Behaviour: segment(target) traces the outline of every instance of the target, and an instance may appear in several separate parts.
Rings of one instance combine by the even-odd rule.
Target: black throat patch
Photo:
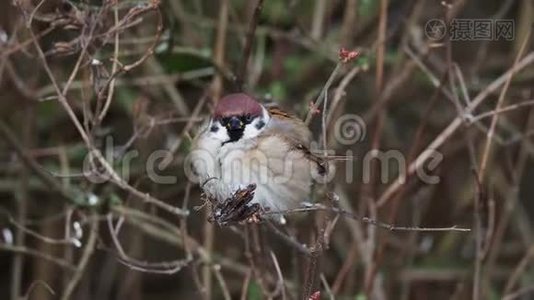
[[[228,134],[228,135],[230,138],[229,140],[224,142],[223,144],[235,142],[239,140],[243,137],[244,131],[244,129],[235,129],[233,130],[227,130]]]

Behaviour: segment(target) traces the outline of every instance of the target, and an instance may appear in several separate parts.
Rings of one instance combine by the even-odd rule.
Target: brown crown
[[[219,100],[215,109],[214,115],[213,115],[215,119],[218,119],[226,117],[237,116],[251,115],[252,116],[260,116],[262,113],[262,106],[252,97],[246,94],[242,93],[237,93],[228,95]]]

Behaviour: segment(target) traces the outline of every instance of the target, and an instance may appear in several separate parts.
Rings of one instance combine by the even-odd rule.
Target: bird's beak
[[[241,130],[244,128],[244,124],[239,118],[234,116],[233,118],[232,116],[226,125],[226,126],[228,130]]]

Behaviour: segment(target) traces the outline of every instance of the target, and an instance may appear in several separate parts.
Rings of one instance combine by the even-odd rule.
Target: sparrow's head
[[[225,143],[234,142],[244,139],[249,139],[258,136],[264,129],[269,120],[269,115],[266,109],[252,97],[243,93],[237,93],[228,95],[220,99],[215,109],[209,129],[214,135]]]

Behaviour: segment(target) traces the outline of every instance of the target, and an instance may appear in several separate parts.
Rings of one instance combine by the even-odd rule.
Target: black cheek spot
[[[220,129],[215,125],[212,125],[214,126],[211,126],[210,131],[212,132],[216,132]]]
[[[265,122],[263,121],[259,121],[255,126],[258,130],[264,127],[265,126]]]

